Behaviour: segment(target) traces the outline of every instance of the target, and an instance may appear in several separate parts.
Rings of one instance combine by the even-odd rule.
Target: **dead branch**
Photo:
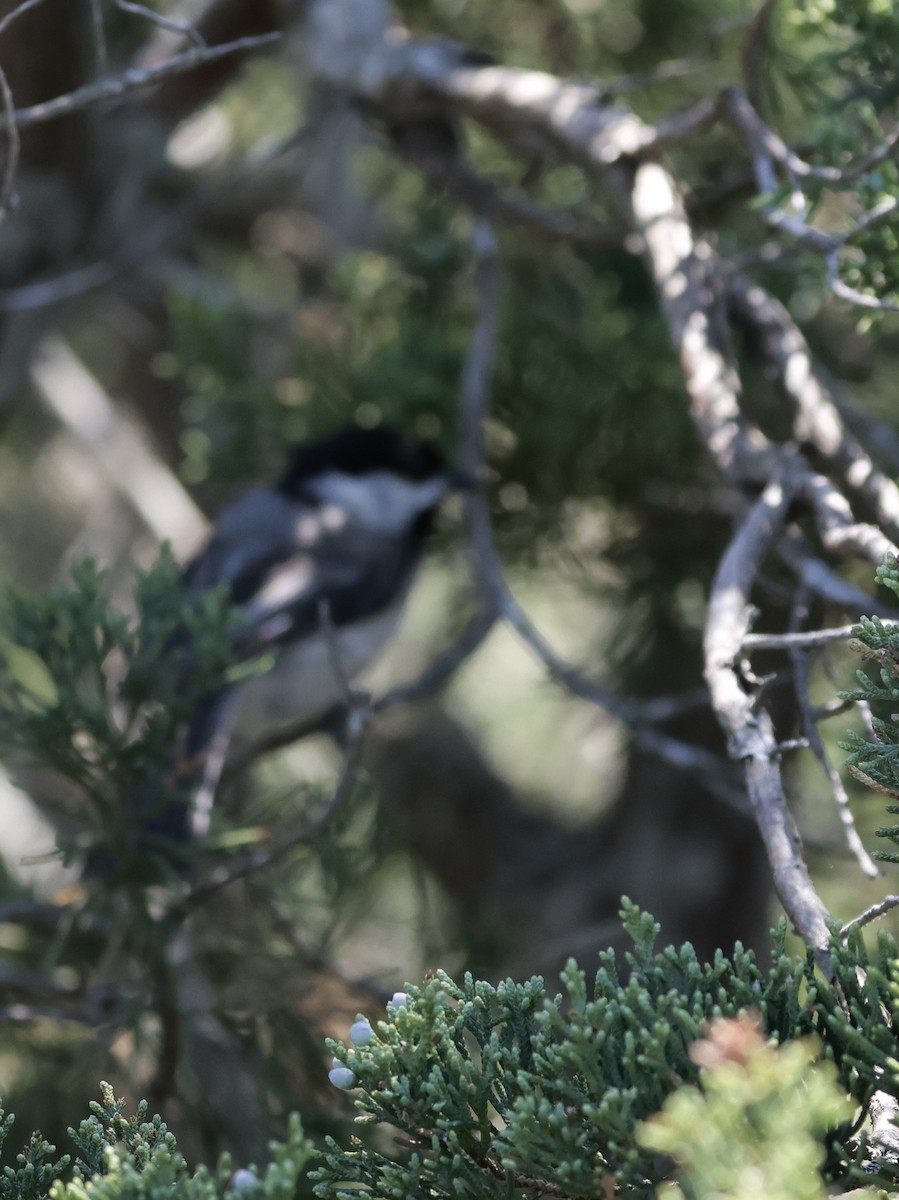
[[[122,415],[94,377],[61,338],[47,338],[32,366],[32,380],[50,411],[84,446],[118,493],[124,497],[159,541],[170,541],[177,554],[184,555],[195,550],[207,528],[207,521],[175,476],[154,453],[144,432]]]
[[[23,0],[23,2],[17,6],[4,17],[0,21],[0,35],[2,35],[13,22],[30,10],[36,7],[44,1],[42,0]]]
[[[899,905],[899,895],[889,895],[880,902],[871,906],[843,926],[840,931],[841,937],[845,938],[851,930],[865,926]]]
[[[845,485],[864,499],[882,525],[899,535],[899,488],[893,480],[878,470],[860,443],[847,427],[823,374],[814,361],[806,340],[784,306],[760,286],[742,275],[728,277],[728,299],[737,316],[759,335],[764,355],[775,372],[778,386],[795,407],[794,430],[798,443],[813,445],[822,458],[831,463]]]
[[[206,41],[198,29],[190,22],[168,18],[133,0],[115,0],[116,6],[121,10],[142,17],[162,30],[181,35],[189,39],[195,48],[201,49],[206,47]]]
[[[855,625],[850,624],[823,630],[793,631],[781,634],[749,633],[744,637],[742,644],[744,650],[783,649],[787,650],[795,648],[806,649],[816,648],[828,645],[836,641],[844,641],[854,636]]]
[[[879,877],[880,872],[863,845],[854,820],[848,794],[839,773],[832,764],[819,730],[816,716],[812,708],[810,697],[810,658],[807,647],[794,645],[787,650],[793,669],[794,692],[806,743],[828,780],[847,846],[864,874],[871,878]],[[790,619],[790,631],[797,632],[808,617],[809,590],[800,587],[797,591]]]
[[[58,97],[15,111],[15,123],[19,130],[64,116],[102,101],[117,98],[137,90],[149,87],[228,56],[272,45],[283,37],[279,31],[260,35],[239,38],[227,43],[208,47],[195,47],[146,69],[129,69],[116,76],[97,80]]]
[[[3,118],[2,130],[6,137],[6,157],[0,182],[0,222],[16,207],[15,181],[20,151],[20,140],[15,121],[14,101],[6,73],[0,68],[0,100],[2,100]]]
[[[777,894],[803,940],[814,950],[821,965],[827,962],[830,916],[816,892],[802,855],[798,835],[788,810],[781,777],[775,733],[770,719],[742,678],[738,665],[741,646],[751,624],[750,590],[764,556],[776,540],[795,494],[787,480],[769,484],[738,530],[720,564],[711,591],[704,643],[706,664],[705,673],[717,715],[727,737],[732,758],[744,764],[751,806],[768,854]]]

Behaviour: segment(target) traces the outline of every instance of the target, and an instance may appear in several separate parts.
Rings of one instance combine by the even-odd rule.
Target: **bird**
[[[235,736],[242,745],[257,743],[282,728],[314,731],[347,700],[347,685],[373,662],[393,634],[441,501],[462,483],[433,442],[385,424],[372,428],[348,427],[294,447],[285,471],[273,486],[249,489],[222,511],[204,548],[183,567],[182,588],[193,594],[224,586],[238,616],[231,650],[238,661],[270,652],[275,662],[265,673],[222,688],[201,700],[189,723],[178,760],[186,765],[188,799],[142,821],[154,840],[161,836],[179,843],[196,841],[207,832],[216,791]]]

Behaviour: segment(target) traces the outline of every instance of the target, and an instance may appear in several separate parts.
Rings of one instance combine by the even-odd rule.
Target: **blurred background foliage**
[[[228,1146],[252,1155],[297,1107],[309,1132],[341,1129],[347,1113],[327,1085],[321,1035],[342,1036],[354,1014],[430,968],[471,968],[489,978],[548,969],[616,942],[621,893],[656,914],[665,940],[691,939],[703,956],[740,938],[761,948],[774,911],[766,866],[751,822],[713,798],[701,782],[634,751],[613,719],[557,688],[506,631],[497,628],[436,703],[389,711],[376,726],[353,801],[321,833],[269,868],[211,896],[174,936],[175,902],[129,886],[61,906],[59,890],[75,881],[53,854],[56,836],[80,845],[79,796],[43,764],[18,765],[1,798],[0,1091],[22,1127],[61,1141],[103,1079],[165,1111],[192,1156]],[[276,477],[288,444],[347,423],[396,422],[455,448],[459,376],[474,314],[467,214],[396,157],[383,135],[345,100],[308,86],[297,46],[256,57],[211,80],[201,73],[23,132],[19,209],[0,229],[0,570],[40,592],[91,553],[106,570],[111,604],[132,607],[135,569],[155,561],[160,541],[108,465],[118,450],[99,433],[73,379],[40,370],[48,339],[63,337],[110,406],[112,425],[140,433],[156,459],[210,518],[244,485]],[[494,532],[511,581],[544,636],[588,674],[626,696],[662,695],[698,686],[704,597],[736,514],[693,433],[680,373],[642,263],[621,244],[579,246],[503,227],[504,305],[487,437]],[[407,0],[396,9],[415,34],[450,38],[508,63],[599,80],[649,121],[740,77],[740,47],[758,5],[740,0],[492,0]],[[796,251],[770,256],[746,161],[732,136],[717,130],[671,150],[699,226],[782,296],[828,369],[883,426],[883,450],[895,454],[896,320],[866,321],[828,296],[819,262]],[[837,154],[896,84],[893,43],[883,38],[883,64],[863,77],[850,48],[854,7],[780,2],[773,13],[762,78],[767,114],[784,134]],[[338,757],[324,738],[261,760],[199,858],[291,837],[331,791]],[[20,106],[67,91],[92,74],[87,3],[47,0],[0,34],[0,59]],[[375,691],[416,674],[474,607],[458,513],[448,511],[397,641],[370,683]],[[486,133],[463,130],[474,166],[513,186],[529,174],[534,199],[615,225],[586,173],[568,164],[514,160]],[[854,914],[869,894],[843,848],[817,767],[798,763],[799,820],[822,865],[824,898]],[[108,6],[109,63],[122,68],[156,36],[146,22]],[[748,344],[741,347],[753,417],[775,433],[783,413]],[[214,4],[240,33],[294,20],[291,5]],[[821,701],[851,682],[852,656],[832,652],[818,671]],[[710,713],[699,709],[670,728],[720,752],[722,741]],[[860,79],[854,121],[837,122],[832,103],[845,79]],[[780,579],[770,578],[766,622],[783,625],[790,602]],[[856,796],[863,836],[882,818],[878,799]],[[166,1025],[183,1002],[192,1015],[177,1032]],[[784,736],[794,733],[785,689]]]

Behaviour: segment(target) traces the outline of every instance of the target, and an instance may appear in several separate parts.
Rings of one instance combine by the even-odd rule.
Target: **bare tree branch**
[[[821,965],[827,964],[830,916],[816,892],[801,852],[798,835],[787,807],[778,760],[777,742],[771,720],[742,680],[738,667],[740,651],[751,621],[750,589],[764,555],[776,540],[794,495],[787,482],[770,483],[740,527],[719,565],[711,591],[705,637],[706,676],[716,713],[727,736],[732,758],[744,763],[751,806],[764,841],[779,898],[801,937],[814,950]]]
[[[460,48],[442,44],[413,42],[398,28],[381,38],[355,44],[352,54],[334,52],[333,26],[323,22],[314,27],[309,52],[314,71],[328,81],[393,114],[421,115],[421,105],[439,100],[472,117],[514,145],[525,128],[532,137],[535,130],[576,160],[602,170],[624,161],[648,156],[666,141],[680,137],[725,114],[749,147],[759,194],[772,195],[779,185],[774,163],[779,163],[790,178],[813,177],[842,182],[845,174],[838,168],[817,168],[802,161],[766,126],[745,94],[736,88],[725,88],[717,97],[701,101],[693,109],[650,127],[626,109],[606,103],[601,87],[590,83],[561,80],[546,73],[499,66],[472,66]],[[797,184],[793,190],[794,214],[772,203],[765,206],[766,219],[794,239],[828,256],[838,250],[881,215],[866,214],[849,233],[836,236],[814,229],[805,218],[809,204]],[[888,146],[877,146],[875,153],[886,157]],[[647,189],[656,191],[661,184],[657,178]]]
[[[740,48],[741,67],[744,85],[754,107],[758,111],[762,110],[765,58],[769,47],[771,18],[776,0],[763,0],[762,4],[751,20]]]
[[[800,444],[811,443],[825,460],[832,463],[846,485],[865,499],[881,523],[899,536],[899,488],[893,480],[878,470],[860,443],[847,427],[822,372],[817,367],[804,337],[784,306],[757,284],[740,274],[728,278],[728,297],[738,316],[760,335],[763,353],[775,371],[778,385],[795,407],[794,432]]]
[[[408,704],[432,698],[444,688],[456,672],[467,662],[480,646],[498,619],[497,614],[486,607],[480,607],[454,642],[430,661],[415,678],[396,685],[380,696],[369,699],[365,707],[372,715],[380,714],[397,705]],[[294,743],[321,728],[318,724],[311,728],[307,720],[281,727],[271,735],[255,742],[243,752],[236,754],[223,771],[223,779],[229,779],[244,773],[257,759]]]
[[[848,612],[860,615],[869,613],[879,606],[873,596],[837,574],[818,553],[813,552],[810,541],[797,529],[789,528],[781,538],[776,548],[777,557],[795,576],[798,582],[826,601]],[[882,604],[879,611],[884,612]]]
[[[880,311],[899,312],[899,303],[864,293],[850,286],[839,275],[840,266],[839,249],[834,249],[827,256],[826,263],[829,284],[834,294],[854,305]]]
[[[103,10],[103,0],[90,0],[92,30],[95,52],[95,66],[97,75],[101,76],[105,74],[108,68],[108,49]]]
[[[401,29],[350,39],[343,56],[330,53],[323,18],[310,39],[309,54],[318,74],[357,98],[388,124],[435,114],[471,117],[514,148],[536,129],[545,144],[591,171],[613,197],[628,233],[628,250],[640,246],[658,291],[660,305],[681,362],[694,423],[720,473],[744,508],[764,485],[722,561],[714,586],[706,638],[707,678],[735,758],[744,763],[753,810],[766,841],[779,893],[792,920],[821,956],[826,946],[826,911],[811,886],[785,805],[773,729],[738,664],[741,653],[766,646],[797,651],[834,639],[836,631],[749,635],[749,597],[757,569],[769,549],[783,556],[803,583],[849,606],[848,587],[785,522],[791,501],[802,499],[813,509],[824,548],[834,554],[850,551],[876,563],[895,545],[888,533],[899,528],[899,492],[849,433],[801,336],[786,311],[753,284],[727,278],[710,245],[693,232],[675,178],[652,154],[662,145],[717,120],[726,107],[750,150],[758,187],[771,192],[784,177],[795,187],[799,217],[784,213],[780,228],[829,255],[889,213],[872,210],[838,239],[809,227],[802,207],[801,180],[831,178],[798,157],[764,123],[747,97],[734,90],[650,126],[625,108],[607,103],[603,88],[538,72],[480,65],[458,47],[410,40]],[[460,638],[415,680],[391,691],[365,709],[374,712],[440,685],[474,651],[496,619],[506,620],[561,685],[627,723],[636,744],[665,760],[706,774],[736,803],[742,793],[733,769],[715,755],[659,732],[660,709],[620,699],[560,657],[528,619],[509,587],[495,544],[484,487],[483,429],[500,314],[500,268],[495,236],[483,218],[474,224],[474,256],[478,309],[460,388],[460,460],[477,484],[465,507],[482,605]],[[505,193],[474,172],[462,158],[411,154],[434,184],[445,187],[475,212],[583,242],[606,236],[605,226],[579,215],[547,212],[524,195]],[[793,404],[802,447],[782,447],[747,420],[728,322],[728,302],[759,330],[781,386]],[[17,129],[162,80],[224,55],[268,45],[278,33],[189,50],[154,66],[101,81],[14,114]],[[825,464],[818,474],[802,451],[810,445]],[[859,520],[844,492],[849,489],[872,524]],[[241,867],[244,875],[273,860],[271,852]],[[144,6],[121,0],[121,7],[148,18]],[[14,128],[6,105],[10,145]]]
[[[181,34],[188,38],[196,48],[200,49],[206,46],[205,40],[197,28],[189,22],[168,18],[141,4],[128,0],[115,0],[116,6],[122,11],[143,17],[161,29],[171,32]]]
[[[472,657],[496,623],[497,616],[488,606],[480,607],[463,630],[452,644],[430,661],[416,678],[395,686],[381,696],[374,699],[371,706],[373,713],[380,713],[397,704],[408,704],[434,696],[444,687],[459,668]]]
[[[622,700],[558,656],[532,624],[511,592],[494,544],[486,496],[480,484],[465,500],[474,558],[474,570],[486,608],[508,623],[541,661],[552,678],[573,693],[626,723],[635,744],[678,768],[704,772],[711,786],[730,804],[742,809],[743,797],[728,775],[727,764],[710,752],[650,728],[641,705]],[[490,376],[498,324],[500,278],[495,240],[491,232],[482,225],[475,234],[474,243],[479,300],[478,315],[464,370],[461,393],[461,415],[460,462],[477,481],[483,474],[484,452],[482,426],[488,410]]]
[[[172,473],[153,451],[143,431],[122,416],[98,382],[60,338],[47,338],[32,366],[32,379],[50,411],[87,449],[116,490],[124,497],[159,541],[170,540],[176,553],[182,555],[193,552],[207,528],[206,519]]]
[[[299,847],[310,842],[326,828],[349,799],[360,768],[369,715],[367,707],[358,707],[347,722],[348,738],[340,775],[330,794],[314,813],[305,821],[298,831],[273,847],[264,849],[240,859],[236,864],[232,861],[213,872],[196,886],[170,913],[177,922],[183,920],[196,908],[205,903],[221,890],[242,879],[268,869]]]
[[[13,22],[25,13],[41,4],[44,0],[22,0],[24,1],[20,4],[0,20],[0,35],[2,35]]]
[[[788,472],[797,490],[812,506],[824,545],[836,553],[852,551],[877,564],[896,547],[878,528],[856,521],[847,500],[825,476],[812,472],[790,448],[778,448],[742,417],[740,380],[731,360],[723,316],[720,279],[713,252],[704,243],[695,241],[674,181],[659,163],[641,163],[631,172],[615,166],[610,172],[616,195],[643,241],[674,345],[680,356],[693,415],[703,440],[725,478],[736,484],[767,480],[778,473]]]
[[[660,164],[648,161],[624,164],[655,144],[656,133],[625,110],[603,106],[591,85],[565,82],[544,74],[499,67],[469,67],[458,50],[409,43],[398,37],[368,50],[362,62],[355,60],[351,75],[333,75],[335,59],[320,46],[312,50],[317,67],[337,82],[394,114],[408,110],[414,95],[444,100],[514,142],[516,126],[537,126],[572,156],[599,170],[610,185],[626,218],[643,243],[674,343],[682,362],[695,421],[720,471],[733,483],[761,483],[779,471],[789,473],[796,491],[812,503],[825,545],[835,551],[851,549],[877,562],[892,543],[878,530],[856,520],[847,502],[827,479],[809,470],[795,454],[775,446],[742,416],[740,385],[728,344],[722,287],[710,247],[694,239],[674,182]],[[482,584],[486,581],[494,604],[560,680],[615,712],[620,709],[557,661],[527,621],[509,592],[490,540],[489,524],[472,529]],[[694,119],[707,119],[702,111]]]
[[[216,46],[193,48],[156,65],[141,70],[129,69],[114,77],[96,80],[64,95],[15,111],[15,123],[20,130],[36,124],[58,118],[101,101],[119,97],[135,90],[148,87],[227,56],[261,48],[275,43],[283,37],[279,31],[256,36],[244,37]]]
[[[0,183],[0,223],[15,208],[17,201],[15,190],[15,183],[20,151],[20,138],[15,122],[14,101],[5,71],[0,68],[0,100],[2,100],[3,118],[2,130],[6,137],[6,153],[2,179]]]
[[[784,649],[788,650],[793,648],[810,649],[828,645],[836,641],[845,641],[853,636],[857,626],[851,624],[822,630],[796,631],[781,634],[749,633],[743,638],[742,647],[746,650]]]
[[[791,152],[777,135],[765,125],[751,100],[737,88],[725,88],[721,94],[721,110],[744,140],[750,152],[758,193],[763,199],[763,211],[770,226],[787,234],[795,241],[824,255],[829,284],[834,293],[854,304],[884,311],[899,311],[899,303],[868,294],[851,287],[840,276],[842,250],[862,234],[894,213],[898,204],[895,197],[889,197],[859,217],[850,229],[841,233],[827,233],[809,224],[812,203],[802,190],[799,179],[809,177],[844,186],[888,156],[899,137],[899,127],[890,131],[879,145],[859,162],[847,168],[813,167]],[[774,162],[781,166],[792,185],[789,212],[773,198],[779,186]]]
[[[879,877],[880,872],[863,845],[853,818],[848,794],[840,776],[830,761],[811,706],[809,659],[808,649],[794,644],[788,650],[794,676],[794,692],[807,744],[816,758],[829,782],[847,846],[864,874],[871,878]],[[798,633],[800,625],[808,618],[808,589],[800,588],[797,593],[790,619],[791,630]]]
[[[812,506],[821,539],[825,547],[835,554],[851,553],[866,560],[875,566],[880,565],[888,554],[896,555],[899,551],[894,542],[875,525],[856,521],[848,500],[825,475],[803,470],[801,479],[797,479],[797,489]]]
[[[899,896],[890,894],[880,902],[869,907],[857,917],[843,925],[840,931],[841,936],[845,938],[849,932],[856,928],[861,928],[877,919],[899,905]]]

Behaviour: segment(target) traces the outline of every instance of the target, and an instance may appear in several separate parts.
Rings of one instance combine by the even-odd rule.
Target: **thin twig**
[[[328,825],[350,796],[361,764],[363,747],[368,725],[367,714],[360,712],[357,720],[350,726],[343,764],[339,778],[328,798],[297,832],[274,847],[249,855],[236,865],[230,864],[212,873],[210,877],[195,888],[173,911],[173,919],[180,920],[220,891],[243,878],[269,868],[299,847],[310,842]]]
[[[323,596],[318,601],[318,617],[320,626],[325,638],[331,670],[338,684],[343,701],[348,711],[353,708],[355,697],[350,678],[346,669],[331,611],[331,605],[328,599]]]
[[[740,48],[741,71],[747,94],[756,111],[761,111],[763,98],[763,86],[765,74],[765,64],[771,40],[771,17],[776,0],[763,0],[761,6],[751,19]]]
[[[13,22],[29,10],[38,6],[44,0],[23,0],[23,2],[0,20],[0,34],[1,36]]]
[[[810,649],[828,645],[834,642],[847,640],[853,636],[858,627],[854,623],[829,629],[805,631],[798,630],[781,634],[769,633],[749,633],[743,638],[742,645],[743,650]]]
[[[899,206],[899,199],[894,196],[889,196],[866,212],[855,223],[850,230],[836,236],[841,245],[846,245],[863,233],[893,215]]]
[[[267,911],[275,930],[284,940],[293,953],[293,958],[306,969],[315,969],[338,981],[347,994],[363,994],[383,1009],[391,998],[394,989],[365,976],[353,976],[340,969],[325,951],[312,947],[300,936],[301,930],[297,928],[295,913],[288,914],[283,911],[268,881],[248,877],[247,886],[253,895],[253,908]]]
[[[603,95],[610,98],[646,88],[675,79],[698,75],[707,70],[706,64],[700,60],[680,59],[670,59],[647,71],[626,75],[616,76],[602,82]]]
[[[125,263],[109,261],[96,263],[44,280],[9,288],[0,288],[0,311],[28,311],[51,306],[81,295],[114,279],[124,268]]]
[[[801,584],[809,588],[822,599],[850,613],[861,615],[877,610],[883,613],[883,608],[873,596],[839,575],[824,560],[819,553],[814,553],[808,539],[797,528],[788,528],[779,539],[775,552],[778,558],[796,577]],[[891,610],[886,615],[899,618],[899,610]]]
[[[188,38],[196,48],[204,48],[207,43],[199,30],[189,22],[165,17],[149,8],[132,0],[115,0],[116,6],[122,11],[143,17],[155,25],[167,31],[182,34]]]
[[[856,708],[861,718],[870,742],[875,742],[878,740],[875,728],[873,714],[869,702],[863,698],[856,701]]]
[[[95,1022],[92,1018],[73,1011],[45,1006],[16,1003],[0,1007],[0,1025],[7,1024],[24,1024],[45,1021],[56,1023],[63,1023],[67,1021],[73,1021],[92,1026]]]
[[[853,304],[882,311],[899,311],[899,303],[862,292],[846,284],[840,275],[841,255],[844,248],[873,226],[893,214],[899,201],[890,196],[861,216],[850,229],[838,234],[826,233],[808,224],[810,202],[798,183],[800,177],[810,177],[836,184],[846,184],[888,156],[899,137],[899,127],[893,128],[872,152],[850,168],[813,167],[795,155],[771,129],[767,127],[746,94],[733,87],[722,90],[719,107],[743,138],[750,152],[757,191],[763,198],[776,192],[779,181],[773,164],[778,163],[794,183],[790,202],[794,211],[790,212],[772,201],[765,201],[762,206],[765,217],[771,227],[782,231],[798,242],[824,255],[829,285],[834,293]]]
[[[549,1196],[561,1200],[587,1200],[583,1193],[573,1193],[561,1185],[548,1180],[524,1174],[516,1171],[511,1174],[511,1181],[515,1188],[536,1192],[538,1196]],[[485,1168],[495,1177],[508,1185],[510,1178],[510,1173],[502,1163],[496,1160],[489,1154],[482,1156],[470,1152],[471,1157],[481,1166]]]
[[[841,927],[840,934],[844,939],[853,929],[865,926],[899,905],[899,895],[890,894],[880,902],[871,906],[858,916]]]
[[[810,710],[815,720],[820,721],[830,719],[836,716],[842,715],[851,710],[854,706],[854,701],[851,699],[845,699],[836,698],[819,705],[813,705]]]
[[[810,705],[810,693],[809,664],[807,648],[794,645],[788,650],[794,673],[794,691],[807,743],[829,781],[847,846],[855,858],[862,872],[870,878],[877,878],[881,873],[863,845],[853,818],[849,797],[840,775],[830,761]],[[791,615],[791,623],[794,627],[794,632],[799,632],[798,627],[808,616],[808,589],[802,587],[798,590]]]
[[[483,483],[485,467],[484,423],[489,411],[490,386],[499,326],[502,278],[498,246],[494,232],[487,221],[478,218],[472,226],[472,244],[477,300],[476,320],[469,343],[460,386],[460,419],[459,464],[469,474],[475,485],[468,500],[474,499],[477,507],[484,502]]]
[[[742,323],[746,324],[759,339],[764,358],[773,369],[778,387],[793,408],[793,430],[799,444],[810,443],[838,473],[843,485],[864,498],[884,526],[899,535],[899,489],[894,480],[876,467],[871,457],[846,425],[828,380],[816,363],[806,340],[785,306],[757,283],[740,274],[727,277],[728,304]]]
[[[142,70],[130,69],[116,76],[95,81],[56,98],[16,111],[15,118],[19,130],[36,124],[55,119],[103,100],[119,97],[135,90],[154,85],[172,77],[232,54],[258,49],[280,40],[283,35],[277,32],[239,38],[227,43],[203,48],[195,48],[170,58],[159,64]]]
[[[2,178],[0,182],[0,222],[16,207],[17,198],[14,188],[20,150],[20,138],[15,122],[14,100],[5,71],[0,67],[0,95],[3,111],[3,132],[6,137],[6,154]]]
[[[622,699],[561,658],[531,623],[512,594],[506,589],[501,608],[501,615],[543,664],[551,678],[572,694],[584,699],[625,724],[631,739],[637,747],[679,769],[701,774],[712,792],[730,806],[742,812],[746,809],[745,795],[729,768],[727,761],[704,747],[691,744],[652,728],[652,723],[677,715],[677,708],[672,706],[672,698],[660,698],[658,708],[653,701],[642,703]]]
[[[558,656],[527,617],[508,585],[494,543],[486,496],[482,482],[484,467],[483,424],[488,409],[490,376],[497,332],[500,294],[500,274],[495,241],[485,224],[480,222],[474,244],[479,303],[475,322],[461,382],[460,463],[477,483],[466,499],[466,512],[473,551],[475,575],[486,611],[503,619],[535,653],[553,679],[571,692],[627,724],[634,744],[674,766],[703,773],[711,789],[736,808],[745,809],[745,800],[738,786],[728,778],[728,764],[710,751],[691,745],[649,727],[649,719],[662,720],[675,714],[663,707],[650,718],[641,706],[621,699]]]
[[[103,0],[90,0],[92,28],[95,53],[95,66],[97,75],[101,76],[105,74],[108,68],[108,51],[103,10]]]
[[[755,106],[744,92],[733,86],[724,88],[719,98],[721,110],[753,152],[755,157],[762,156],[766,161],[755,161],[756,177],[765,192],[775,191],[776,177],[773,171],[772,161],[778,163],[791,176],[802,178],[814,178],[825,182],[839,183],[844,175],[838,167],[810,165],[787,146],[776,132],[766,125]]]
[[[868,173],[889,157],[899,142],[899,123],[897,123],[885,134],[880,143],[864,156],[846,168],[841,173],[843,182],[850,182]]]
[[[455,641],[428,663],[416,677],[394,686],[382,695],[368,701],[364,708],[373,715],[380,714],[397,705],[408,704],[434,697],[478,649],[497,620],[496,614],[482,607],[475,614]],[[243,752],[235,755],[224,771],[223,778],[227,780],[243,773],[258,759],[294,743],[314,732],[331,726],[331,719],[340,714],[336,711],[321,722],[310,723],[306,720],[282,726],[266,737],[257,740]]]
[[[830,287],[834,294],[854,305],[880,311],[899,312],[899,302],[885,300],[860,291],[847,284],[840,276],[840,265],[839,248],[835,248],[828,255],[826,259],[828,282]]]
[[[474,615],[460,634],[445,650],[430,661],[417,677],[393,687],[372,702],[371,706],[373,713],[380,713],[397,704],[406,704],[431,697],[441,690],[461,666],[469,660],[495,625],[497,618],[496,614],[488,608],[480,608]]]
[[[28,311],[56,305],[109,283],[117,277],[134,270],[138,265],[162,252],[167,244],[188,232],[213,195],[218,195],[221,183],[202,185],[165,217],[149,223],[138,233],[130,233],[127,241],[110,251],[106,259],[51,277],[16,287],[0,288],[0,311]],[[258,161],[253,168],[258,169]]]
[[[718,118],[718,99],[714,97],[704,97],[691,105],[672,114],[662,114],[649,133],[644,136],[640,152],[646,154],[656,153],[673,143],[679,142],[702,131],[715,123]]]
[[[847,769],[851,775],[870,789],[893,800],[899,800],[899,788],[887,785],[871,776],[856,764],[847,762]]]

